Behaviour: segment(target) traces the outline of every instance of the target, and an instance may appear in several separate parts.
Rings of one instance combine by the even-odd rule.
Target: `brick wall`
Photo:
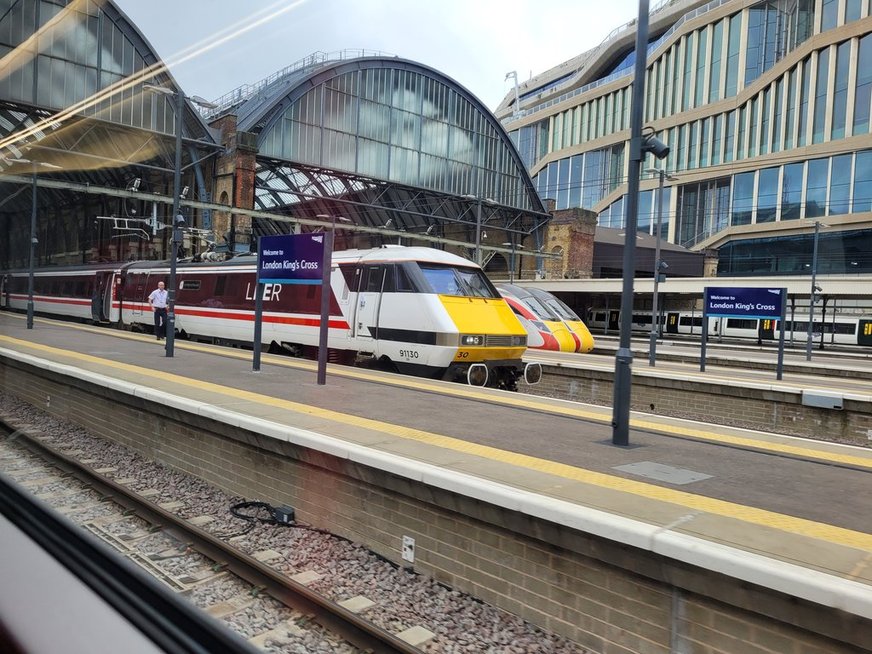
[[[845,399],[842,411],[802,406],[800,393],[730,386],[714,383],[635,375],[632,381],[631,410],[666,416],[694,419],[751,429],[825,440],[872,448],[872,403]],[[543,364],[543,379],[537,386],[526,386],[521,382],[523,392],[605,406],[613,405],[613,371],[586,370],[582,367],[550,366]]]
[[[0,366],[0,387],[42,409],[80,424],[97,436],[114,440],[166,465],[200,477],[233,494],[294,507],[301,520],[349,538],[400,564],[401,538],[406,535],[416,538],[415,569],[603,654],[688,652],[710,654],[847,654],[857,647],[872,648],[869,622],[630,547],[404,479],[394,475],[261,436],[228,425],[150,404],[116,391],[78,382],[76,389],[47,371],[3,359]]]

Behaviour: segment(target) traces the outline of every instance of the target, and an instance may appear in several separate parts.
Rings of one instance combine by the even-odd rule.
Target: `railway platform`
[[[868,501],[872,450],[633,412],[629,448],[611,446],[611,408],[393,375],[365,369],[328,366],[326,385],[316,384],[316,363],[266,355],[260,373],[251,370],[251,352],[177,340],[173,359],[152,336],[40,319],[30,331],[18,314],[0,313],[0,389],[237,493],[293,505],[305,521],[355,539],[387,557],[604,652],[667,651],[678,642],[719,638],[761,653],[765,639],[825,653],[872,647],[872,506]],[[414,538],[413,555],[403,548],[404,536]]]

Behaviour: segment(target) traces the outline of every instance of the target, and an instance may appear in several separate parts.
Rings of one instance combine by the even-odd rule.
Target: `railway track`
[[[253,645],[275,652],[300,650],[285,647],[308,640],[336,641],[335,652],[378,652],[411,654],[422,651],[394,634],[377,627],[347,607],[331,601],[252,556],[239,551],[230,544],[197,526],[198,519],[184,520],[173,513],[173,503],[156,504],[148,499],[151,493],[136,493],[119,480],[107,478],[112,469],[92,468],[87,460],[78,461],[75,451],[60,451],[26,429],[0,421],[0,470],[33,495],[90,532],[121,555],[212,616],[223,621]],[[33,455],[22,458],[21,447]]]

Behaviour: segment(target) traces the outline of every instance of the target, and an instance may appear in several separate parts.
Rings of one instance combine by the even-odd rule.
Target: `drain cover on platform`
[[[686,484],[710,478],[713,476],[697,472],[690,470],[678,468],[653,462],[640,462],[638,463],[623,465],[614,467],[613,469],[669,483],[680,485]]]

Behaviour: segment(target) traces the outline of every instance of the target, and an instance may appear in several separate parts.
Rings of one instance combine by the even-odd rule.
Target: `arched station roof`
[[[342,56],[332,59],[320,52],[257,85],[227,95],[215,115],[235,113],[239,130],[255,134],[258,148],[256,208],[309,217],[340,215],[358,224],[377,227],[389,224],[407,232],[418,232],[452,223],[475,224],[481,211],[482,223],[524,236],[540,228],[549,219],[517,151],[498,121],[474,95],[450,78],[422,64],[392,56]]]
[[[124,187],[135,176],[146,176],[150,170],[163,179],[174,166],[175,97],[142,87],[146,83],[177,93],[181,91],[141,32],[112,1],[98,2],[91,0],[9,0],[0,6],[0,174],[30,174],[32,166],[14,162],[24,160],[52,165],[41,168],[38,174],[57,179],[100,186]],[[183,136],[188,146],[215,146],[215,140],[203,118],[187,104],[183,124]],[[71,200],[69,192],[42,190],[39,203],[53,207]],[[1,206],[0,213],[28,210],[30,201],[28,193]],[[12,196],[17,189],[0,180],[0,196]],[[184,166],[192,158],[186,150]]]

